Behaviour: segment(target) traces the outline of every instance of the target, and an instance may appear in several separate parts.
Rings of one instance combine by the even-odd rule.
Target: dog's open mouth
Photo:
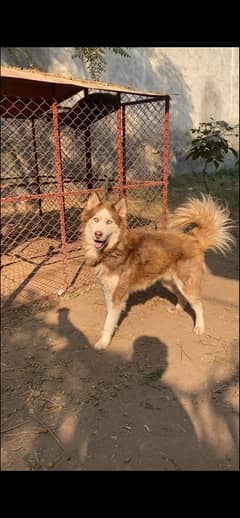
[[[94,244],[96,249],[100,249],[103,248],[106,243],[106,240],[101,241],[99,240],[94,240]]]

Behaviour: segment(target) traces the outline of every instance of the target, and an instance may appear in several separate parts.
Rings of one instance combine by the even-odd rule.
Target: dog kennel
[[[167,211],[169,144],[169,95],[100,82],[61,77],[30,70],[1,67],[1,183],[2,187],[1,206],[1,271],[2,305],[28,303],[43,297],[56,296],[91,284],[93,280],[92,274],[85,265],[81,245],[80,219],[82,209],[90,192],[95,191],[116,198],[120,196],[127,196],[129,225],[138,228],[147,227],[154,229],[166,225]]]

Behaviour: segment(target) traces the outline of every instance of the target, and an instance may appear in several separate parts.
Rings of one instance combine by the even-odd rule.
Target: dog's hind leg
[[[183,296],[193,309],[195,313],[195,321],[194,330],[195,334],[200,335],[204,332],[205,327],[202,303],[200,299],[200,285],[197,278],[195,283],[192,279],[185,283],[181,282],[181,280],[176,277],[174,280],[178,289]]]
[[[176,305],[168,307],[167,311],[172,314],[179,313],[183,311],[185,307],[187,302],[185,298],[181,293],[177,287],[172,283],[167,283],[163,281],[161,281],[164,287],[175,295],[177,299],[177,301]]]
[[[200,335],[204,333],[205,326],[204,321],[203,311],[202,302],[197,298],[188,294],[184,293],[187,300],[193,309],[195,313],[196,316],[194,328],[194,333],[198,335]]]
[[[167,311],[172,314],[180,313],[183,312],[185,307],[187,303],[186,299],[184,298],[178,290],[174,290],[173,288],[173,293],[175,294],[177,298],[177,302],[175,306],[168,307]]]

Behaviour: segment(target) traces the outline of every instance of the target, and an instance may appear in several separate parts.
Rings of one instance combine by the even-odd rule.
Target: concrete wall
[[[199,165],[190,161],[185,161],[184,157],[189,141],[189,129],[197,126],[199,122],[206,122],[212,117],[218,120],[224,120],[231,124],[236,124],[239,120],[239,49],[235,47],[177,47],[147,47],[139,48],[129,48],[130,58],[122,58],[110,52],[107,53],[107,69],[102,77],[103,81],[111,82],[144,89],[153,90],[169,93],[172,98],[171,105],[171,173],[176,174],[191,170],[198,170]],[[60,74],[88,78],[89,74],[85,66],[77,59],[72,58],[73,48],[63,47],[28,48],[34,60],[42,70]],[[10,62],[9,55],[2,51],[2,63]],[[231,164],[231,156],[227,161]],[[233,143],[237,147],[237,142]]]

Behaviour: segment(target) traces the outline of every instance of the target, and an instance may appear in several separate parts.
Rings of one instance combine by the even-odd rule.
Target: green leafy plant
[[[199,158],[204,159],[204,164],[202,172],[203,174],[203,180],[207,193],[209,193],[209,189],[207,181],[208,172],[208,168],[211,163],[217,169],[222,162],[229,151],[237,158],[238,154],[234,148],[230,146],[227,139],[230,135],[239,136],[236,133],[236,126],[232,127],[224,121],[215,121],[212,117],[210,122],[206,122],[200,123],[198,129],[191,129],[191,133],[195,135],[191,143],[191,147],[185,159],[190,159],[195,160]]]
[[[91,77],[95,80],[99,80],[106,69],[106,60],[105,58],[106,50],[110,50],[114,53],[119,55],[122,57],[130,57],[126,49],[119,47],[89,47],[91,48],[83,47],[75,47],[74,51],[73,58],[79,58],[87,67],[90,73]]]
[[[74,58],[79,58],[86,66],[90,73],[91,77],[95,80],[99,80],[101,76],[106,69],[106,50],[109,50],[115,54],[125,58],[130,56],[126,49],[121,47],[75,47],[74,52],[72,56]],[[27,47],[5,47],[11,62],[14,66],[19,67],[23,66],[27,68],[34,68],[38,69],[39,67],[32,57],[31,53]]]

